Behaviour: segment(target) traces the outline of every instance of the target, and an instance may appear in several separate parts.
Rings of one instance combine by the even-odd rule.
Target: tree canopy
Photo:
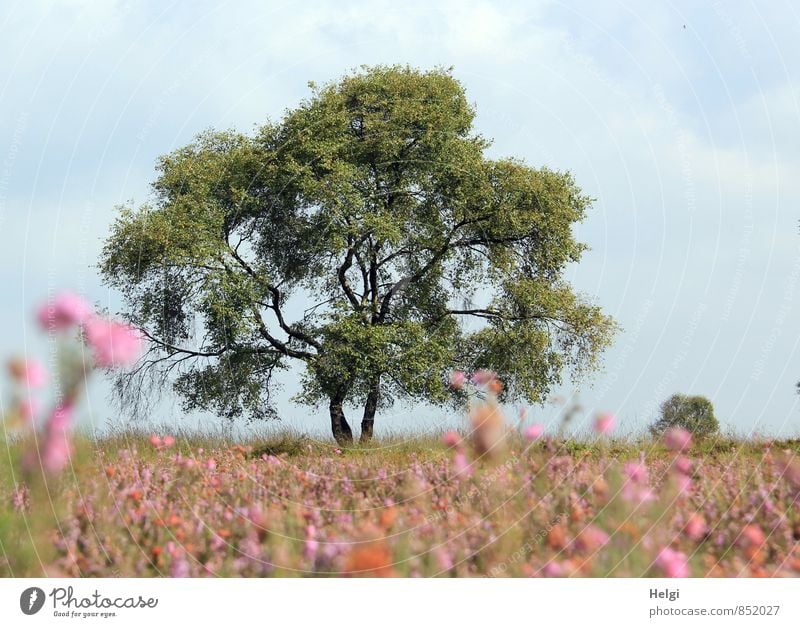
[[[614,322],[564,282],[563,272],[586,248],[573,237],[572,226],[583,219],[591,201],[576,185],[570,173],[532,167],[516,159],[488,159],[489,142],[473,130],[475,111],[449,70],[422,71],[396,66],[365,68],[323,86],[311,85],[311,96],[274,123],[267,123],[253,133],[207,131],[189,145],[160,158],[152,203],[123,207],[102,252],[101,271],[108,284],[122,291],[131,321],[145,330],[151,349],[118,388],[125,394],[139,389],[133,378],[154,372],[172,384],[188,408],[209,410],[223,416],[269,417],[275,413],[270,397],[276,371],[295,361],[304,364],[302,402],[328,404],[334,438],[345,444],[353,438],[343,407],[363,404],[362,439],[370,438],[376,409],[402,398],[439,404],[458,399],[459,392],[448,388],[449,371],[492,368],[504,383],[503,397],[540,402],[568,369],[577,376],[592,369],[613,335]]]
[[[692,396],[681,394],[674,394],[663,402],[660,409],[660,416],[652,426],[650,431],[655,435],[663,434],[669,427],[682,427],[698,437],[714,435],[719,432],[719,423],[715,415],[712,402],[704,396]]]

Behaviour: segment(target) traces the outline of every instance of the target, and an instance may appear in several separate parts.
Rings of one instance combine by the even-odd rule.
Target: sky
[[[498,2],[459,0],[437,2],[297,1],[176,2],[156,1],[21,0],[4,2],[0,11],[0,351],[0,355],[48,356],[53,350],[32,325],[31,313],[49,292],[70,288],[114,312],[122,308],[118,295],[101,284],[94,266],[119,203],[148,201],[157,157],[184,145],[207,128],[249,131],[309,96],[308,81],[326,82],[364,64],[408,64],[422,68],[450,65],[477,109],[476,130],[493,140],[490,157],[516,156],[533,165],[571,171],[584,191],[597,200],[575,234],[592,248],[567,273],[571,284],[617,319],[622,329],[597,375],[554,391],[583,408],[575,429],[584,428],[596,411],[613,411],[623,432],[640,432],[655,418],[659,403],[675,392],[710,397],[725,431],[800,436],[800,409],[794,384],[800,379],[800,210],[800,8],[791,2]],[[377,434],[456,425],[461,417],[422,405],[394,407],[377,416]],[[327,432],[327,413],[292,404],[297,372],[285,376],[278,408],[286,424],[318,435]],[[93,380],[81,414],[85,425],[117,424],[120,418],[106,401],[108,382]],[[214,423],[211,416],[184,416],[169,399],[152,420],[183,425]],[[529,415],[554,429],[562,406],[531,407]],[[8,390],[0,386],[0,403],[8,401]]]

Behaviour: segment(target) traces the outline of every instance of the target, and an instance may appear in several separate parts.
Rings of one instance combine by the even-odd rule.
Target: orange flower
[[[389,549],[383,541],[372,541],[365,544],[358,544],[353,547],[347,557],[344,570],[345,574],[357,576],[376,577],[394,577],[392,566],[392,555]]]
[[[548,531],[547,542],[550,547],[555,550],[561,550],[565,548],[567,544],[567,535],[563,526],[559,524],[556,524]]]
[[[391,528],[395,521],[397,517],[397,511],[395,507],[391,506],[390,507],[384,508],[380,515],[379,524],[383,529],[387,529]]]

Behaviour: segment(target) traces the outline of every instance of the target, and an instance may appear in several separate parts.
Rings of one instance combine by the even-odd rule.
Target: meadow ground
[[[799,576],[800,570],[800,441],[710,440],[671,450],[658,441],[527,439],[516,433],[489,453],[455,435],[389,439],[344,449],[291,434],[237,443],[218,436],[148,434],[129,431],[98,439],[76,438],[70,463],[61,474],[21,473],[19,460],[33,444],[24,438],[7,444],[0,455],[0,574],[7,576],[458,576]]]

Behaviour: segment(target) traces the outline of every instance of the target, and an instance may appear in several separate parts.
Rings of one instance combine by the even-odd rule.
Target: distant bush
[[[691,396],[680,394],[675,394],[662,403],[660,410],[660,418],[651,426],[651,432],[655,435],[660,435],[667,429],[671,427],[682,427],[698,437],[703,437],[717,434],[719,430],[719,423],[714,414],[713,405],[710,400],[702,396]]]

